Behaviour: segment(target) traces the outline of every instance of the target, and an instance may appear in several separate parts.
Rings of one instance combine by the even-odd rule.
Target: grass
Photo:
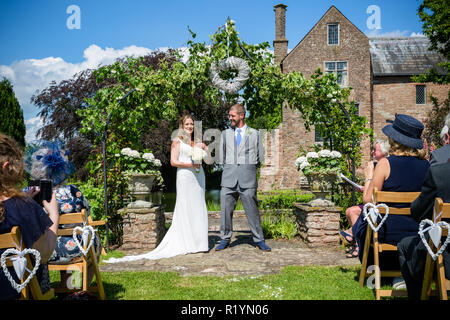
[[[283,269],[281,273],[268,275],[254,276],[194,276],[184,277],[174,272],[158,272],[154,271],[138,272],[102,272],[102,277],[107,299],[116,300],[374,300],[374,292],[366,287],[360,289],[358,281],[360,266],[335,267],[315,266],[288,266]],[[59,277],[55,272],[51,272],[52,282]],[[108,257],[114,256],[119,257],[119,253],[109,253]]]

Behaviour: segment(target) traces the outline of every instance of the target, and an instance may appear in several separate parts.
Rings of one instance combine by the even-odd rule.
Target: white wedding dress
[[[205,198],[205,175],[202,167],[200,167],[200,173],[193,168],[177,168],[176,183],[176,202],[173,214],[172,223],[169,229],[160,244],[153,251],[143,254],[121,257],[123,258],[112,258],[103,262],[110,263],[133,261],[144,259],[153,260],[191,253],[208,251],[208,219]],[[191,163],[192,147],[179,140],[179,156],[178,161],[186,163]]]

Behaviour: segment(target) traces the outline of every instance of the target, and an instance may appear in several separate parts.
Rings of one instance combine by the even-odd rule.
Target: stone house
[[[274,6],[275,16],[275,38],[273,42],[275,58],[275,63],[279,64],[284,73],[298,71],[308,77],[319,67],[324,72],[336,73],[342,86],[349,86],[353,88],[351,98],[359,106],[359,114],[366,117],[369,126],[374,130],[375,138],[386,138],[381,130],[386,124],[386,120],[393,120],[396,113],[406,113],[420,120],[424,120],[432,105],[429,95],[434,95],[440,100],[445,100],[450,85],[421,84],[412,82],[410,76],[424,72],[442,60],[442,56],[428,50],[429,43],[427,37],[415,37],[391,39],[385,38],[369,38],[341,13],[335,6],[331,6],[327,11],[297,45],[288,54],[288,41],[285,37],[286,5],[279,4]],[[287,106],[283,106],[282,122],[269,141],[266,158],[268,160],[262,168],[258,188],[262,191],[273,189],[297,189],[301,187],[301,176],[294,165],[300,146],[309,146],[321,140],[314,130],[307,132],[303,124],[299,111],[293,111]],[[362,141],[363,159],[362,166],[356,171],[362,174],[361,170],[370,158],[371,141]]]

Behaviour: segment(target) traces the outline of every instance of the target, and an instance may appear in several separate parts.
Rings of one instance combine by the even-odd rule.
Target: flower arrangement
[[[305,155],[301,155],[296,159],[295,163],[297,170],[302,171],[305,176],[315,173],[324,174],[339,174],[340,170],[340,164],[342,156],[340,152],[324,149],[317,152],[309,152]]]
[[[138,151],[134,150],[130,148],[123,148],[120,152],[115,154],[116,160],[119,165],[124,173],[128,176],[134,174],[152,174],[156,176],[155,181],[154,187],[157,189],[162,189],[164,185],[163,184],[163,179],[159,168],[163,165],[160,160],[155,158],[155,156],[150,152],[143,152],[142,154]]]
[[[191,158],[194,163],[200,163],[206,158],[207,154],[202,148],[198,147],[194,147],[191,156]],[[196,170],[197,173],[201,170],[197,169]]]

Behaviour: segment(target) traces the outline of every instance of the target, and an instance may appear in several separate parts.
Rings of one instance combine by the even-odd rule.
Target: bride
[[[110,263],[133,261],[143,259],[148,259],[153,260],[191,253],[208,251],[208,224],[207,211],[205,199],[205,176],[201,164],[195,163],[192,159],[194,147],[197,147],[207,151],[205,144],[201,143],[194,144],[193,138],[194,126],[194,119],[192,115],[185,115],[179,121],[179,127],[178,134],[173,140],[171,147],[171,165],[177,167],[176,184],[176,201],[171,226],[161,242],[153,251],[143,254],[110,259],[103,262]]]

